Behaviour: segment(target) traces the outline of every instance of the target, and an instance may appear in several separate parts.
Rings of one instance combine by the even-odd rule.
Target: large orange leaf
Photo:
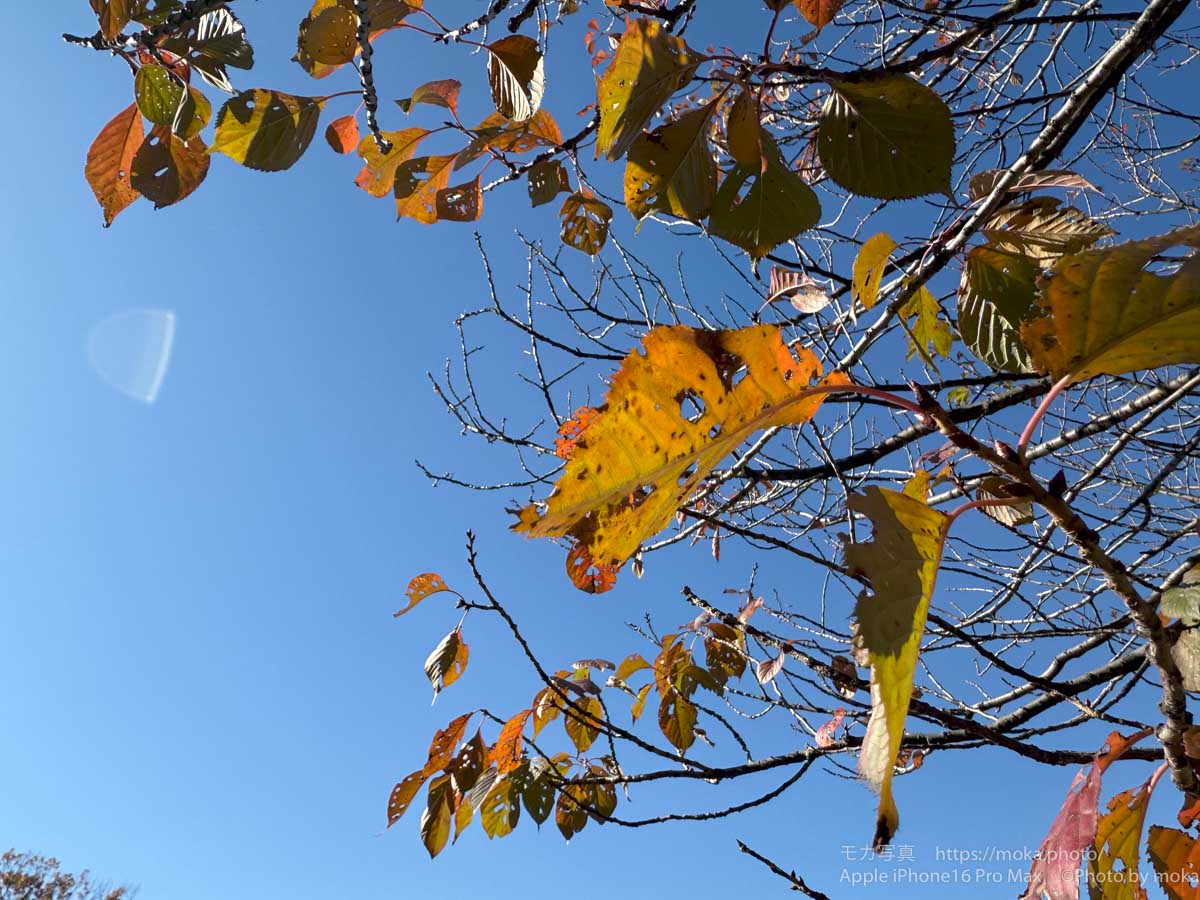
[[[1196,900],[1200,895],[1200,889],[1195,886],[1200,879],[1200,842],[1190,834],[1171,828],[1151,825],[1147,841],[1149,857],[1158,876],[1157,882],[1170,900]]]
[[[101,131],[89,149],[85,169],[85,176],[103,210],[105,227],[109,227],[117,215],[138,199],[142,195],[131,183],[133,160],[144,138],[142,118],[136,104],[132,104],[116,115]]]
[[[831,22],[843,4],[845,0],[794,0],[795,6],[809,23],[813,25],[818,31]]]
[[[784,345],[776,326],[759,326],[727,331],[704,331],[682,326],[654,328],[644,339],[642,352],[632,351],[613,380],[604,405],[580,435],[553,493],[543,508],[536,505],[521,510],[514,529],[533,537],[572,537],[596,565],[620,566],[635,553],[643,541],[667,526],[718,464],[754,433],[770,427],[802,424],[813,416],[825,395],[807,389],[822,369],[814,353],[802,348],[795,354]],[[835,372],[823,384],[847,384],[847,378]]]

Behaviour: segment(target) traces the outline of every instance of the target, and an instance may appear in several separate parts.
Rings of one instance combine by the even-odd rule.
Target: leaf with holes
[[[546,110],[538,110],[531,118],[520,122],[509,121],[496,112],[492,113],[471,130],[472,139],[464,149],[458,153],[454,165],[455,171],[462,168],[485,154],[491,157],[494,153],[507,154],[522,154],[540,147],[558,147],[563,141],[559,125]]]
[[[439,193],[447,189],[454,159],[454,155],[416,157],[401,163],[395,170],[394,194],[398,219],[411,218],[423,224],[434,224],[440,219],[438,200]]]
[[[906,75],[892,75],[881,78],[854,82],[834,82],[818,130],[819,159],[826,172],[837,184],[859,195],[884,199],[906,199],[933,193],[950,194],[950,175],[955,149],[954,130],[949,108],[934,91]]]
[[[148,133],[133,159],[130,180],[132,187],[152,202],[157,209],[179,202],[195,191],[206,177],[210,162],[209,150],[198,135],[186,141],[173,133],[167,127],[157,126]]]
[[[874,841],[877,847],[888,844],[898,827],[899,816],[892,793],[892,777],[903,736],[920,646],[949,519],[920,500],[892,490],[871,486],[862,494],[850,495],[849,508],[871,520],[875,534],[871,542],[850,544],[845,551],[848,570],[866,577],[871,589],[859,597],[854,613],[870,660],[872,709],[859,758],[859,773],[881,794]]]
[[[1200,254],[1200,226],[1190,226],[1153,238],[1066,256],[1057,261],[1043,282],[1037,310],[1040,316],[1022,326],[1021,336],[1036,369],[1076,383],[1102,374],[1121,375],[1137,370],[1175,364],[1200,362]],[[1190,249],[1190,254],[1167,275],[1147,270],[1158,256],[1179,245]]]
[[[694,53],[682,39],[665,31],[660,23],[651,19],[630,17],[610,65],[598,83],[597,104],[599,115],[596,155],[616,161],[625,154],[653,117],[672,95],[690,82],[702,57]]]
[[[852,269],[852,294],[853,302],[861,305],[864,309],[869,310],[875,305],[884,273],[890,256],[897,246],[891,236],[886,233],[878,233],[864,242],[855,258]]]
[[[606,242],[613,211],[607,204],[591,195],[576,191],[565,200],[560,211],[560,217],[562,225],[560,236],[563,244],[593,256],[601,250]]]
[[[356,116],[348,115],[333,120],[327,127],[325,134],[326,141],[333,150],[340,154],[348,154],[352,152],[360,145],[360,135]]]
[[[406,777],[394,787],[389,798],[387,812],[387,827],[389,828],[398,821],[404,814],[428,777],[423,769],[412,773]]]
[[[636,552],[643,541],[666,527],[714,468],[747,438],[762,429],[806,423],[818,409],[825,394],[808,388],[822,371],[815,354],[803,348],[794,353],[783,344],[777,327],[759,326],[727,331],[708,331],[676,326],[655,328],[644,338],[642,351],[631,351],[613,380],[598,418],[588,427],[586,441],[571,454],[554,491],[543,508],[533,505],[521,510],[515,530],[532,537],[571,536],[595,563],[620,566]],[[837,373],[820,383],[827,386],[849,383],[845,377]]]
[[[133,160],[144,139],[142,117],[136,104],[132,104],[107,123],[94,140],[88,151],[85,168],[85,176],[103,212],[105,228],[110,226],[115,218],[142,195],[132,184]]]
[[[420,104],[435,105],[449,110],[453,113],[457,113],[457,103],[462,83],[454,79],[443,79],[427,82],[417,87],[409,97],[394,101],[404,113],[410,113],[415,105]]]
[[[510,776],[503,776],[497,779],[479,806],[479,811],[481,824],[489,839],[506,836],[511,833],[519,822],[520,812],[520,793],[516,778]]]
[[[1200,883],[1200,840],[1190,834],[1171,828],[1151,825],[1147,840],[1148,855],[1158,877],[1157,882],[1170,900],[1195,900],[1200,893],[1195,886]]]
[[[441,690],[450,685],[459,678],[466,668],[468,660],[468,647],[461,637],[460,629],[455,629],[442,640],[427,658],[424,664],[424,670],[433,688],[433,697],[435,701]]]
[[[488,45],[488,78],[494,104],[497,112],[507,119],[519,122],[529,119],[540,107],[545,88],[544,61],[536,40],[524,35],[514,34]]]
[[[815,226],[820,219],[821,209],[815,193],[798,175],[786,166],[774,144],[763,133],[763,151],[766,165],[736,166],[723,180],[714,199],[709,220],[709,232],[749,252],[754,259],[761,259],[776,246]]]
[[[548,819],[554,808],[555,792],[554,782],[551,777],[551,769],[541,760],[535,760],[531,767],[531,776],[520,793],[522,802],[526,810],[539,828]],[[540,770],[534,770],[537,763],[542,763]]]
[[[659,711],[659,726],[662,733],[673,746],[681,752],[686,751],[695,740],[695,727],[697,719],[697,711],[695,706],[676,691],[672,691],[661,700]]]
[[[406,590],[409,605],[393,614],[396,618],[409,611],[426,598],[435,594],[445,592],[454,593],[445,583],[439,574],[433,573],[423,573],[411,579]]]
[[[417,128],[382,133],[390,145],[386,152],[381,150],[373,135],[368,134],[359,142],[358,155],[364,160],[364,166],[355,179],[355,184],[373,197],[383,197],[393,192],[398,167],[411,159],[421,142],[431,132]]]
[[[717,169],[707,136],[716,105],[715,101],[703,107],[689,111],[649,133],[644,133],[635,140],[628,151],[624,179],[624,198],[628,211],[639,221],[655,209],[686,220],[698,221],[707,216],[716,193]]]
[[[435,211],[439,221],[469,222],[478,220],[482,216],[483,196],[480,178],[477,177],[472,181],[438,190],[435,196]]]
[[[352,10],[336,4],[322,10],[301,30],[298,40],[299,54],[321,66],[337,67],[352,61],[359,51],[357,35],[359,18]]]
[[[486,766],[488,753],[480,731],[469,741],[463,744],[444,767],[446,774],[451,776],[455,790],[462,794],[470,790],[478,781]]]
[[[563,164],[557,160],[549,160],[534,165],[529,171],[527,177],[528,191],[532,207],[536,207],[551,202],[561,193],[571,191],[569,174]]]
[[[293,165],[307,149],[316,131],[324,99],[296,96],[268,90],[255,89],[241,93],[225,103],[218,116],[212,152],[220,152],[246,167],[262,171],[282,171]]]
[[[427,776],[435,773],[446,768],[454,756],[454,752],[465,731],[466,726],[472,714],[468,713],[458,716],[444,728],[435,733],[430,745],[424,770]]]

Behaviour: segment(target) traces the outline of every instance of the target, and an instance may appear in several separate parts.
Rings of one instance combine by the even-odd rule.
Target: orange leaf
[[[807,21],[819,31],[832,21],[843,4],[845,0],[794,0],[794,4]]]
[[[394,617],[399,617],[412,609],[423,600],[434,594],[442,592],[452,592],[439,575],[435,573],[424,573],[413,578],[409,583],[406,592],[409,601],[406,607],[394,613]]]
[[[1150,826],[1147,842],[1148,855],[1158,876],[1157,882],[1170,900],[1196,900],[1200,895],[1200,890],[1196,886],[1200,878],[1200,843],[1193,836],[1175,829],[1158,826]]]
[[[424,770],[419,770],[404,778],[401,782],[395,785],[388,800],[387,819],[387,827],[390,827],[403,816],[425,781],[427,776]]]
[[[558,436],[555,442],[555,452],[560,458],[567,459],[579,443],[588,427],[599,415],[599,411],[591,407],[579,407],[573,417],[563,422],[558,431]]]
[[[532,714],[532,709],[525,709],[509,719],[503,727],[499,736],[491,751],[491,758],[500,774],[504,774],[519,767],[521,763],[523,742],[523,729],[528,718]]]
[[[391,132],[383,132],[384,138],[392,144],[387,153],[381,152],[373,135],[369,134],[362,139],[358,148],[358,154],[364,161],[364,166],[354,181],[358,186],[374,197],[383,197],[393,191],[397,168],[412,157],[421,141],[430,133],[426,129],[412,128]]]
[[[103,210],[105,227],[110,226],[117,215],[142,195],[131,182],[134,157],[145,138],[142,117],[136,104],[132,104],[105,125],[89,149],[85,168],[85,176]]]
[[[453,757],[455,748],[465,732],[466,726],[473,713],[468,713],[459,716],[453,720],[443,729],[438,731],[432,740],[424,770],[426,776],[430,775],[445,768],[450,762]]]
[[[566,561],[566,568],[569,579],[578,589],[595,594],[604,593],[614,587],[619,567],[595,562],[584,545],[578,543],[569,551]]]
[[[326,140],[334,151],[340,154],[347,154],[355,150],[360,142],[360,135],[357,120],[354,115],[347,115],[334,120],[328,125],[325,134]]]

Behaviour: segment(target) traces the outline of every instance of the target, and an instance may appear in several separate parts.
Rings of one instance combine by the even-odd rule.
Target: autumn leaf
[[[438,221],[447,221],[468,222],[477,220],[482,216],[483,202],[483,194],[480,177],[476,177],[474,180],[458,185],[438,189],[435,195],[435,211]]]
[[[481,824],[489,839],[506,836],[511,833],[518,823],[520,815],[520,793],[516,778],[509,776],[502,776],[498,778],[480,804],[479,811]]]
[[[179,202],[196,190],[206,177],[210,161],[209,152],[199,135],[185,141],[166,127],[157,126],[148,133],[133,159],[130,180],[132,187],[152,202],[157,209]]]
[[[356,115],[346,115],[332,121],[327,127],[325,134],[326,141],[333,150],[340,154],[347,154],[353,152],[360,144],[360,135]]]
[[[444,637],[427,658],[424,664],[424,670],[433,688],[434,701],[442,689],[454,683],[467,668],[469,654],[468,647],[462,639],[460,630],[456,629]]]
[[[1058,187],[1097,191],[1095,187],[1080,175],[1066,170],[1040,170],[1026,173],[1017,177],[1007,189],[1006,193],[1022,193],[1047,188]],[[969,184],[969,196],[972,201],[979,201],[991,194],[1001,177],[1008,173],[1005,169],[991,169],[978,173],[971,177]]]
[[[864,494],[851,494],[848,507],[872,520],[875,539],[865,544],[852,544],[845,549],[848,569],[867,578],[872,593],[860,595],[854,614],[870,660],[872,709],[859,758],[859,772],[881,796],[874,842],[877,847],[888,844],[899,825],[899,816],[892,793],[893,770],[900,750],[918,656],[949,519],[920,500],[893,490],[870,486]]]
[[[563,723],[565,731],[579,753],[586,753],[599,734],[599,722],[605,721],[603,707],[598,698],[589,696],[588,698],[572,701],[577,710],[567,706],[563,710]]]
[[[477,783],[487,763],[487,748],[479,731],[471,740],[463,744],[446,765],[445,772],[450,775],[456,791],[466,793]]]
[[[795,7],[814,28],[819,31],[832,21],[845,0],[794,0]]]
[[[730,156],[740,165],[752,168],[758,166],[761,170],[763,154],[759,105],[753,90],[745,89],[740,92],[734,102],[730,105],[726,118],[726,140]]]
[[[1113,731],[1091,765],[1076,774],[1066,798],[1049,831],[1036,853],[1022,900],[1039,900],[1046,895],[1057,900],[1076,900],[1079,895],[1079,870],[1084,851],[1096,841],[1098,822],[1098,804],[1103,772],[1131,746],[1150,733],[1150,728],[1126,738]]]
[[[394,787],[389,797],[387,812],[387,827],[389,828],[402,817],[425,782],[428,776],[423,769],[412,773],[406,777]]]
[[[512,716],[504,725],[491,752],[491,759],[495,763],[498,773],[502,775],[516,769],[522,763],[523,730],[526,722],[532,713],[532,709],[525,709]]]
[[[846,712],[845,708],[839,707],[835,712],[831,719],[817,729],[813,740],[818,748],[827,748],[831,746],[835,743],[834,735],[843,722]]]
[[[424,770],[426,777],[446,768],[452,760],[456,748],[464,733],[469,720],[472,714],[468,713],[457,717],[444,728],[435,733],[430,745]]]
[[[356,185],[374,197],[383,197],[393,192],[397,168],[411,158],[421,142],[430,132],[419,127],[382,133],[390,146],[386,152],[382,151],[373,135],[367,135],[359,142],[358,153],[365,163],[355,180]]]
[[[1200,841],[1188,833],[1167,827],[1150,826],[1147,842],[1148,855],[1158,877],[1157,882],[1170,900],[1196,900],[1198,892],[1195,885],[1200,882]]]
[[[526,120],[518,122],[509,121],[498,113],[492,113],[472,129],[472,140],[456,157],[454,167],[457,171],[485,154],[498,153],[525,153],[539,147],[558,147],[563,140],[558,124],[546,110],[539,110]]]
[[[1042,284],[1035,318],[1021,326],[1021,336],[1036,369],[1076,383],[1102,374],[1122,375],[1136,370],[1174,364],[1200,362],[1200,254],[1200,226],[1188,226],[1162,236],[1065,256],[1055,262]],[[1146,270],[1157,256],[1180,245],[1193,252],[1169,275]]]
[[[1068,253],[1076,253],[1089,247],[1098,240],[1112,234],[1111,230],[1074,207],[1062,207],[1057,199],[1040,197],[999,209],[979,231],[989,242],[989,246],[1005,253],[1020,256],[1038,264],[1047,265]]]
[[[169,39],[162,44],[162,48],[187,59],[189,67],[205,81],[218,89],[233,94],[234,90],[227,72],[227,67],[247,70],[253,67],[254,59],[253,49],[246,38],[244,26],[228,8],[221,7],[207,11],[198,21],[195,34],[180,38]]]
[[[488,78],[494,104],[497,112],[507,119],[519,122],[529,119],[540,107],[545,88],[544,61],[536,40],[524,35],[514,34],[488,45]]]
[[[571,191],[569,173],[559,160],[548,160],[535,164],[527,174],[528,191],[532,207],[536,207],[551,202],[561,193]]]
[[[408,605],[395,613],[394,618],[405,614],[426,598],[434,594],[444,592],[454,592],[445,583],[440,576],[435,573],[423,573],[411,579],[406,590],[406,595],[408,599]]]
[[[280,171],[289,168],[304,154],[315,133],[324,99],[296,96],[263,89],[255,89],[241,93],[225,103],[218,116],[212,152],[220,152],[246,167],[262,171]]]
[[[531,505],[520,511],[515,530],[535,537],[570,536],[598,562],[619,567],[635,553],[643,541],[668,525],[718,463],[755,432],[772,427],[803,424],[815,413],[825,395],[807,390],[821,368],[813,352],[801,348],[796,355],[783,344],[776,326],[760,326],[731,331],[705,331],[676,326],[654,328],[643,340],[643,352],[631,352],[614,378],[599,417],[588,426],[586,442],[575,449],[543,510]],[[689,397],[702,412],[690,418],[680,402]],[[845,384],[846,378],[836,373],[821,384]],[[747,375],[734,383],[743,366]]]
[[[677,691],[672,691],[661,699],[659,711],[659,726],[662,733],[677,750],[684,752],[691,746],[695,739],[695,728],[697,717],[696,707]]]
[[[456,113],[458,97],[462,83],[454,79],[442,79],[424,83],[417,87],[408,98],[399,99],[395,101],[403,112],[410,113],[414,105],[421,104],[436,105]]]
[[[818,149],[822,167],[837,184],[859,195],[884,199],[905,199],[932,193],[950,193],[950,174],[955,150],[954,131],[949,108],[933,90],[906,75],[893,75],[856,82],[833,82],[818,133]]]
[[[928,364],[933,365],[932,353],[948,358],[953,344],[953,333],[942,317],[941,307],[928,289],[923,284],[899,310],[901,318],[909,321],[908,328],[910,336],[907,359],[916,353]]]
[[[338,5],[332,5],[322,10],[314,17],[302,25],[298,40],[299,55],[323,67],[336,67],[352,61],[359,51],[357,36],[358,26],[358,17],[351,9]]]
[[[689,83],[701,59],[680,38],[665,31],[660,23],[651,19],[630,17],[611,63],[598,84],[597,99],[599,118],[596,155],[616,160],[622,157],[671,95]]]
[[[447,188],[455,156],[447,155],[414,157],[400,164],[395,171],[394,192],[398,219],[411,218],[424,224],[433,224],[440,219],[438,200],[439,193]]]
[[[102,36],[107,40],[114,40],[131,19],[133,0],[91,0],[91,7],[97,15]]]
[[[737,166],[725,176],[714,199],[709,220],[709,232],[747,251],[755,259],[761,259],[776,246],[815,226],[820,219],[821,209],[815,193],[798,175],[786,166],[773,142],[763,133],[762,140],[765,165]]]
[[[1013,373],[1030,372],[1032,368],[1028,353],[1020,338],[1020,324],[1030,317],[1035,306],[1038,266],[1025,256],[1010,253],[991,245],[972,248],[967,254],[957,301],[957,322],[964,342],[974,354],[994,369]]]
[[[141,196],[132,183],[133,160],[144,139],[142,117],[136,104],[131,104],[106,124],[89,148],[85,168],[85,176],[103,211],[105,227],[109,227],[117,216]]]
[[[597,254],[603,247],[607,239],[613,210],[604,202],[592,196],[576,191],[565,200],[560,211],[560,217],[562,225],[560,237],[565,245],[591,255]]]
[[[422,815],[419,828],[421,838],[431,858],[436,857],[445,846],[449,836],[454,814],[453,791],[449,776],[444,775],[433,781],[430,785],[428,793],[427,806]]]
[[[686,220],[698,221],[707,216],[716,193],[717,168],[706,136],[716,107],[714,102],[688,112],[650,132],[637,137],[628,151],[624,180],[624,197],[628,211],[639,221],[655,209]]]
[[[1139,788],[1123,791],[1108,802],[1108,811],[1098,822],[1092,853],[1088,854],[1088,879],[1092,900],[1146,900],[1147,895],[1141,884],[1139,869],[1139,850],[1146,811],[1156,780],[1152,778]]]
[[[887,233],[878,233],[864,242],[855,258],[852,269],[852,297],[854,302],[869,310],[875,305],[884,273],[891,253],[897,246],[893,239]]]

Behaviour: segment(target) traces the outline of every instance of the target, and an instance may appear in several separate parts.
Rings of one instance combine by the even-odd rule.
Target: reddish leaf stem
[[[1034,431],[1037,425],[1048,411],[1050,406],[1060,393],[1072,384],[1070,376],[1065,376],[1055,383],[1043,398],[1041,403],[1030,418],[1021,435],[1017,447],[1017,452],[1023,457],[1026,447],[1032,439]]]

